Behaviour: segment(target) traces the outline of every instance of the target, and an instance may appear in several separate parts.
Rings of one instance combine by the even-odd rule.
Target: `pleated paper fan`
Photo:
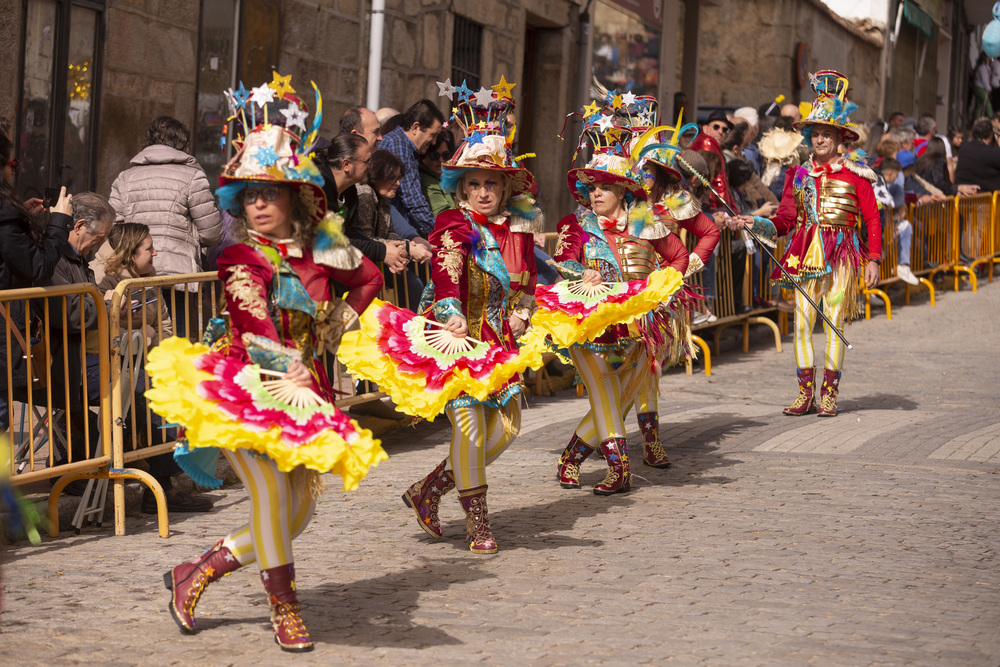
[[[319,472],[335,472],[343,477],[345,490],[355,489],[370,467],[388,458],[373,435],[328,402],[300,401],[298,405],[284,401],[269,390],[258,366],[210,351],[206,346],[172,336],[150,352],[146,368],[153,385],[146,393],[151,408],[166,420],[180,425],[185,431],[189,449],[216,447],[233,450],[247,448],[270,457],[284,473],[300,465]]]
[[[447,402],[463,394],[482,400],[502,388],[518,373],[529,367],[538,368],[542,365],[543,337],[525,337],[519,351],[504,350],[501,346],[469,338],[455,337],[440,328],[439,324],[407,310],[376,299],[360,318],[360,330],[345,333],[337,356],[353,376],[373,382],[393,399],[399,410],[407,414],[431,420],[443,411]]]
[[[666,268],[655,271],[644,279],[627,282],[606,283],[596,289],[588,289],[583,283],[566,281],[550,286],[537,286],[535,296],[539,308],[532,318],[532,328],[547,335],[556,346],[565,347],[594,340],[612,325],[629,323],[651,311],[662,303],[667,303],[683,288],[683,277],[676,269]]]

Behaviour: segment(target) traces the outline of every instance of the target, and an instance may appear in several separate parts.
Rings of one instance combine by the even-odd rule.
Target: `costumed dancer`
[[[561,275],[591,284],[636,280],[648,276],[658,267],[671,267],[683,274],[688,265],[688,251],[676,234],[655,223],[641,179],[626,156],[631,133],[630,123],[620,119],[648,112],[647,103],[630,94],[618,95],[612,92],[607,95],[608,108],[600,111],[595,103],[584,109],[584,136],[594,145],[595,153],[586,166],[568,171],[568,187],[582,208],[560,220],[554,262]],[[607,475],[593,490],[598,496],[629,492],[631,484],[624,417],[635,398],[653,378],[649,366],[656,365],[655,350],[662,341],[662,324],[653,314],[642,319],[640,324],[614,324],[593,341],[572,345],[569,353],[586,386],[591,409],[578,426],[558,463],[558,480],[564,488],[579,488],[580,465],[597,447],[608,463]],[[619,370],[614,367],[619,357],[624,360]]]
[[[172,337],[151,352],[147,368],[155,387],[146,393],[154,410],[185,428],[187,444],[174,451],[179,464],[201,485],[219,486],[213,474],[220,448],[243,483],[251,499],[251,521],[230,533],[194,560],[178,565],[163,576],[171,595],[169,611],[184,633],[195,632],[195,607],[206,586],[241,567],[256,562],[269,602],[276,643],[285,651],[308,651],[313,646],[302,620],[295,590],[292,542],[310,522],[322,484],[318,474],[334,470],[343,476],[346,489],[355,488],[370,466],[387,457],[368,431],[362,430],[332,405],[334,398],[322,361],[323,352],[333,353],[344,330],[353,324],[383,286],[381,272],[351,246],[341,231],[342,218],[327,209],[322,180],[310,156],[320,126],[321,98],[316,90],[317,113],[309,133],[304,125],[307,111],[286,78],[274,73],[274,82],[252,89],[225,92],[241,135],[235,142],[237,153],[223,171],[218,192],[221,205],[242,223],[235,231],[244,238],[219,256],[219,276],[224,288],[228,321],[213,320],[206,334],[212,349]],[[284,378],[261,380],[260,374]]]
[[[795,126],[814,150],[811,159],[801,166],[790,168],[786,174],[782,199],[775,215],[771,219],[778,236],[794,232],[781,262],[791,277],[817,304],[823,299],[824,314],[840,329],[857,315],[859,270],[863,270],[864,282],[870,289],[877,282],[882,249],[880,220],[873,187],[876,177],[860,151],[839,155],[839,145],[859,139],[848,116],[857,107],[847,99],[849,80],[837,71],[819,71],[810,78],[817,98],[809,115]],[[833,417],[837,414],[837,400],[846,344],[824,323],[826,336],[825,365],[819,400],[814,400],[816,378],[812,335],[817,313],[796,289],[794,337],[799,393],[793,404],[783,410],[784,414],[798,416],[807,414],[815,405],[819,416]],[[771,284],[790,289],[792,285],[776,266],[771,278]],[[863,224],[867,229],[867,239],[860,236],[858,230]]]
[[[643,238],[657,238],[678,232],[680,227],[698,239],[690,254],[685,279],[702,270],[718,243],[720,236],[719,228],[703,213],[698,200],[684,188],[682,174],[675,168],[674,159],[680,150],[678,140],[688,128],[698,129],[694,124],[682,126],[680,116],[675,127],[654,127],[643,131],[632,143],[631,154],[636,170],[642,173],[648,197],[657,223],[648,229],[656,234],[644,234]],[[659,438],[658,375],[639,395],[635,401],[638,422],[643,442],[643,463],[654,468],[670,467],[670,461]],[[689,308],[678,308],[678,312],[671,319],[670,345],[665,357],[661,357],[661,366],[670,367],[690,353],[691,339],[691,317]]]
[[[517,165],[511,151],[513,131],[509,118],[513,109],[512,86],[503,79],[491,91],[483,88],[475,94],[463,84],[456,89],[447,82],[440,85],[444,94],[457,93],[456,117],[467,134],[453,159],[442,165],[441,187],[454,194],[459,206],[438,214],[430,240],[434,250],[431,273],[432,283],[424,292],[425,316],[444,325],[445,330],[510,350],[517,350],[515,339],[526,331],[532,314],[537,273],[532,238],[543,220],[527,194],[534,183],[529,171]],[[459,501],[466,514],[470,551],[479,554],[496,554],[498,547],[488,519],[486,469],[509,447],[520,428],[519,396],[523,385],[517,374],[481,401],[465,394],[449,401],[444,409],[453,427],[450,454],[428,476],[410,487],[402,496],[406,505],[414,510],[420,527],[435,538],[443,537],[437,512],[441,496],[457,486]]]

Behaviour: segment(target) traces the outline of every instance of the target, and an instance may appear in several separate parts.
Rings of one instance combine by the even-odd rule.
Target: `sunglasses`
[[[720,131],[724,134],[728,134],[731,130],[727,125],[717,124],[711,124],[712,129],[717,130],[715,131]]]
[[[430,152],[425,154],[425,158],[429,159],[433,161],[441,160],[445,160],[447,157],[447,151],[439,151],[437,152]]]
[[[8,162],[5,165],[11,168],[12,172],[16,174],[18,172],[19,164],[19,160],[12,160]]]
[[[281,195],[283,188],[274,186],[263,188],[248,188],[242,192],[242,199],[244,206],[250,206],[256,203],[259,197],[263,197],[264,201],[268,203],[276,201]]]

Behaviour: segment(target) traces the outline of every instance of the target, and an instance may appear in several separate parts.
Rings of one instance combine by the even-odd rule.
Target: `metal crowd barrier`
[[[959,290],[959,273],[968,273],[974,292],[977,288],[975,272],[961,263],[960,240],[961,218],[960,209],[964,210],[966,215],[978,218],[983,212],[983,200],[990,198],[989,194],[966,197],[950,197],[943,201],[919,205],[911,204],[908,210],[908,218],[914,226],[913,242],[911,254],[911,268],[916,276],[926,276],[931,281],[936,274],[951,271],[954,275],[954,290]],[[904,303],[908,305],[911,289],[906,286]],[[961,200],[971,200],[963,204]]]

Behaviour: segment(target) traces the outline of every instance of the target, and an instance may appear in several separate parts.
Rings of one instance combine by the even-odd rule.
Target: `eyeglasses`
[[[19,160],[12,160],[8,162],[7,161],[6,166],[10,167],[12,172],[16,174],[18,172],[19,164]]]
[[[444,160],[447,156],[447,151],[440,151],[438,152],[430,152],[425,154],[425,158],[433,161]]]
[[[242,199],[244,206],[250,206],[256,203],[259,197],[262,197],[267,204],[276,201],[282,194],[283,188],[275,186],[270,186],[265,188],[249,188],[244,190],[242,194]]]
[[[359,160],[355,158],[351,158],[352,161],[361,164],[366,165],[366,166],[370,164],[372,158],[370,157],[366,160]]]
[[[727,125],[717,124],[711,124],[710,127],[715,130],[722,132],[723,135],[730,133],[731,129]]]

